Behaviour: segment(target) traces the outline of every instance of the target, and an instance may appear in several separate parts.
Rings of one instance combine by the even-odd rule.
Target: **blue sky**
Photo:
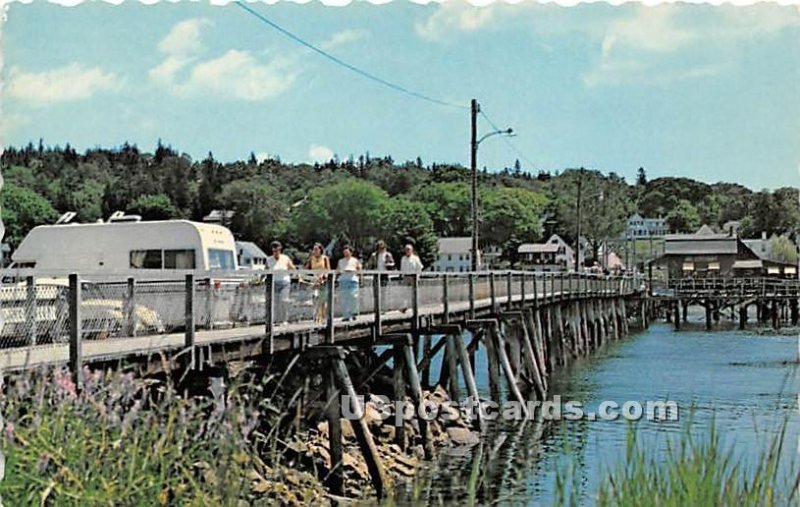
[[[456,2],[422,5],[401,1],[379,6],[358,2],[345,7],[289,3],[249,5],[295,34],[380,77],[428,95],[467,106],[476,97],[489,117],[501,127],[512,126],[518,134],[512,141],[524,158],[497,137],[481,144],[479,164],[495,171],[521,158],[524,169],[560,170],[581,166],[619,173],[631,181],[641,165],[650,177],[680,175],[707,181],[731,181],[760,189],[799,184],[800,175],[800,8],[761,4],[753,7],[586,5],[570,8],[529,3],[478,8]],[[77,148],[117,146],[127,140],[151,151],[159,138],[198,159],[211,150],[219,160],[243,159],[250,153],[277,155],[284,161],[304,161],[369,153],[408,160],[468,163],[469,112],[430,104],[381,86],[336,65],[292,41],[234,5],[220,6],[186,2],[149,5],[129,1],[119,6],[93,2],[70,8],[38,2],[11,5],[2,35],[3,55],[2,131],[4,144],[20,145],[43,138],[47,144],[71,144]],[[486,133],[491,127],[482,119],[479,128]]]

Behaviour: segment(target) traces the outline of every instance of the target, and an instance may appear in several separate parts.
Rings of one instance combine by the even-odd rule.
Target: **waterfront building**
[[[665,218],[646,218],[637,213],[627,218],[627,226],[625,231],[622,236],[623,239],[656,238],[662,237],[668,233],[668,229]]]
[[[432,265],[433,271],[440,272],[467,272],[471,271],[472,261],[472,241],[470,237],[454,237],[450,238],[440,238],[437,240],[438,246],[438,255],[437,259]],[[482,269],[481,251],[478,251],[478,268]]]

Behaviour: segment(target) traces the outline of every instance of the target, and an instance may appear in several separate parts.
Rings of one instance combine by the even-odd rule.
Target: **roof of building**
[[[438,238],[438,248],[439,254],[453,254],[470,253],[472,248],[472,242],[471,237],[454,237],[450,238]]]
[[[717,235],[717,234],[711,227],[706,224],[703,224],[700,229],[698,229],[695,233],[696,236],[710,236]]]
[[[701,237],[693,237],[693,235],[671,235],[666,237],[664,245],[664,255],[721,255],[729,254],[734,255],[738,253],[738,246],[736,238],[723,235],[716,235]]]
[[[251,258],[266,258],[269,256],[253,242],[241,241],[237,241],[236,244],[237,252],[241,255],[245,255]]]
[[[773,253],[772,246],[772,241],[769,239],[743,239],[742,241],[759,259],[773,263],[779,264],[794,265],[780,259]]]
[[[530,243],[528,244],[523,244],[518,247],[518,253],[522,254],[527,253],[557,253],[560,246],[556,243]]]

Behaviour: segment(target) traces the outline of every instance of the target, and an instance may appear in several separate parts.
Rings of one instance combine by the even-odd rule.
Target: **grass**
[[[699,439],[692,435],[688,425],[676,441],[670,440],[665,453],[654,446],[646,446],[638,441],[634,426],[629,427],[624,460],[614,469],[606,474],[595,499],[597,506],[640,507],[729,506],[744,507],[789,505],[797,501],[800,482],[794,463],[781,463],[786,425],[772,438],[767,449],[752,464],[744,464],[732,448],[724,448],[712,422],[711,430]],[[578,505],[582,501],[575,492],[581,490],[577,475],[558,472],[555,503],[559,505]]]
[[[55,370],[20,378],[6,388],[6,394],[2,401],[2,451],[5,456],[5,476],[0,485],[3,505],[229,505],[271,503],[278,498],[286,503],[319,501],[321,492],[310,477],[292,478],[298,486],[287,494],[279,456],[274,452],[276,437],[270,430],[278,426],[277,411],[272,404],[270,378],[249,386],[230,386],[226,393],[214,396],[184,398],[171,387],[171,383],[137,379],[131,374],[85,372],[85,388],[78,393],[67,372]]]

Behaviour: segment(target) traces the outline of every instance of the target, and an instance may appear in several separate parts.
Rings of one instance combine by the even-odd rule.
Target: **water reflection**
[[[595,410],[601,401],[672,399],[680,403],[682,420],[669,422],[584,421],[496,423],[486,434],[481,444],[471,449],[457,449],[442,455],[439,460],[421,473],[415,483],[402,492],[399,504],[460,505],[551,505],[558,502],[558,489],[564,489],[582,504],[591,504],[607,471],[615,467],[623,459],[628,432],[634,430],[639,441],[651,448],[665,450],[670,440],[681,436],[689,422],[693,435],[703,436],[714,421],[725,446],[733,450],[745,467],[765,450],[783,423],[787,425],[783,457],[784,473],[796,473],[796,443],[800,437],[800,421],[796,411],[800,382],[797,358],[797,338],[793,336],[731,330],[707,332],[691,323],[678,333],[661,323],[642,334],[607,347],[596,356],[576,364],[552,379],[552,390],[565,398],[583,402],[588,410]],[[479,366],[479,389],[486,390],[488,382]],[[556,488],[558,477],[568,480],[565,488]]]

